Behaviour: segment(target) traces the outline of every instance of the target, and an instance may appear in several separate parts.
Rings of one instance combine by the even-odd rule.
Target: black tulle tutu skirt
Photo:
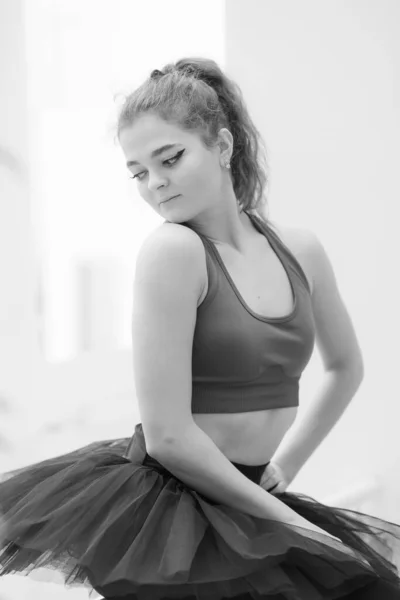
[[[41,570],[41,578],[52,581],[52,569],[63,575],[62,582],[67,586],[80,585],[96,591],[107,599],[144,600],[179,599],[192,600],[219,600],[224,599],[315,600],[345,598],[353,600],[381,600],[400,599],[400,526],[359,512],[327,506],[307,496],[288,492],[277,494],[278,498],[302,516],[342,541],[306,529],[252,516],[209,499],[189,487],[147,454],[143,430],[139,423],[132,438],[96,442],[72,452],[4,474],[0,479],[0,574],[26,574]],[[260,481],[262,468],[233,464],[256,483]]]

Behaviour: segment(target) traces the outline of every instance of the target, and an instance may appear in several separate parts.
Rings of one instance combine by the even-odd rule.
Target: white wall
[[[114,142],[118,97],[133,90],[155,68],[186,55],[211,56],[222,64],[224,55],[223,2],[208,1],[214,20],[209,22],[206,2],[194,21],[183,0],[177,0],[170,6],[161,0],[139,5],[128,0],[109,2],[64,0],[1,1],[2,64],[2,88],[10,92],[3,97],[0,145],[20,158],[29,177],[7,167],[1,169],[0,243],[3,292],[0,296],[0,353],[4,357],[0,379],[0,394],[12,401],[13,411],[3,419],[13,450],[8,456],[0,455],[0,464],[26,462],[26,445],[49,454],[82,441],[68,428],[80,423],[83,436],[92,438],[100,435],[101,422],[109,424],[109,435],[118,427],[119,435],[131,435],[138,417],[131,363],[131,334],[132,284],[136,253],[141,241],[161,219],[142,203],[124,166],[122,153]],[[57,431],[50,442],[41,435],[42,450],[36,432]],[[59,426],[60,421],[66,438],[61,441]]]
[[[0,225],[0,472],[64,452],[96,439],[131,436],[139,419],[132,373],[130,339],[131,293],[135,255],[140,242],[161,219],[138,203],[118,149],[113,144],[112,127],[117,108],[113,95],[132,90],[155,68],[186,55],[209,56],[224,63],[223,0],[208,0],[196,14],[188,13],[186,0],[144,2],[84,0],[0,0]],[[0,579],[0,600],[65,597],[78,600],[88,596],[84,589],[65,592],[63,588],[32,582],[30,578],[10,577]],[[91,270],[86,277],[81,275],[88,262]],[[84,334],[79,328],[86,319]],[[126,322],[123,332],[120,314]],[[97,290],[96,299],[91,297],[92,290]]]
[[[29,133],[27,99],[27,73],[25,57],[26,43],[23,27],[23,5],[19,2],[4,2],[0,3],[0,74],[1,78],[0,113],[0,337],[0,418],[0,472],[9,448],[4,437],[5,430],[18,443],[21,432],[29,426],[29,413],[34,412],[32,397],[38,353],[36,306],[36,259],[34,250],[30,200],[30,168],[28,151]]]
[[[226,43],[228,71],[238,80],[269,150],[271,172],[270,189],[271,217],[279,222],[307,227],[315,231],[327,249],[335,270],[341,292],[353,320],[364,354],[366,375],[362,385],[343,419],[298,476],[293,488],[317,494],[333,494],[337,488],[374,476],[391,464],[399,464],[398,426],[400,419],[400,394],[398,382],[398,340],[400,335],[398,261],[400,252],[398,216],[400,185],[398,176],[400,120],[400,4],[395,0],[368,2],[361,0],[341,0],[330,2],[284,0],[280,2],[231,0],[227,5]],[[322,370],[317,351],[304,375],[300,402],[304,410],[315,389]]]

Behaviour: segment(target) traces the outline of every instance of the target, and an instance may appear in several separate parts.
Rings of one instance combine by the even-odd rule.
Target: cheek
[[[204,190],[212,187],[212,183],[215,177],[212,166],[206,161],[194,160],[189,164],[188,164],[186,169],[184,169],[180,175],[181,184],[199,190],[201,189],[204,194]]]

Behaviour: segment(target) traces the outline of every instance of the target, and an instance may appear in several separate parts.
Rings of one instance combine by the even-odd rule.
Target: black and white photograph
[[[391,0],[0,0],[0,600],[400,600],[400,284],[400,1]]]

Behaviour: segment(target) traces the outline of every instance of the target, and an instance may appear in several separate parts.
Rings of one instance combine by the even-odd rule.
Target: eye
[[[171,167],[177,163],[185,151],[186,150],[180,150],[176,155],[169,159],[166,159],[163,163],[170,167]],[[129,177],[129,178],[133,179],[137,178],[140,182],[143,179],[142,174],[145,172],[141,172],[137,174]],[[171,164],[171,161],[175,161],[173,162]]]

